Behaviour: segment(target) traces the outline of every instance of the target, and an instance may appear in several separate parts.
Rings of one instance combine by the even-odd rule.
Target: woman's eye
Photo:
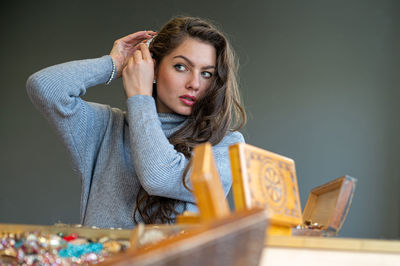
[[[182,64],[177,64],[173,66],[176,68],[174,69],[177,69],[179,71],[185,71],[186,69],[186,67]]]
[[[203,72],[202,73],[203,77],[207,78],[211,78],[212,77],[212,73],[210,72],[205,71]]]

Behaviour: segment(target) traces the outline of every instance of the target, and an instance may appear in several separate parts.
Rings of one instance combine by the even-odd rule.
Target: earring
[[[156,79],[154,79],[153,83],[156,84]]]

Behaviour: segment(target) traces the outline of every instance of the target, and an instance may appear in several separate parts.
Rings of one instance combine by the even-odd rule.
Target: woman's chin
[[[183,108],[178,108],[175,110],[173,111],[177,114],[185,116],[189,116],[191,114],[192,110],[192,108],[190,107],[181,107]]]
[[[175,113],[183,116],[189,116],[191,113],[191,111],[187,112],[177,112]]]

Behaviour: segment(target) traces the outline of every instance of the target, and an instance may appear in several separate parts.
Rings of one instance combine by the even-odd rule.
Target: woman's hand
[[[143,43],[140,43],[134,53],[129,59],[125,67],[122,72],[122,75],[124,87],[127,98],[137,95],[145,95],[152,96],[152,92],[154,76],[154,61],[151,56],[150,52],[147,45]]]
[[[153,31],[138,31],[140,32],[133,33],[115,41],[112,49],[110,53],[116,67],[117,71],[117,78],[121,77],[122,72],[126,65],[129,59],[139,47],[139,43],[144,43],[148,40],[156,35],[157,33]]]

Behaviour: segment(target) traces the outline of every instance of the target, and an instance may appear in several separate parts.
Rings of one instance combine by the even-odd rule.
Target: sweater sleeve
[[[128,118],[130,130],[130,141],[134,166],[140,182],[142,186],[150,195],[154,195],[171,198],[194,203],[193,195],[183,186],[182,177],[184,169],[189,162],[182,153],[175,150],[173,145],[170,144],[161,127],[161,123],[158,117],[155,104],[153,97],[138,95],[128,98],[127,102],[128,112]],[[232,184],[232,180],[228,152],[228,146],[238,142],[244,142],[243,137],[239,132],[230,133],[218,144],[213,147],[213,152],[219,172],[222,183],[226,196]]]
[[[27,91],[31,100],[36,107],[46,118],[61,138],[71,157],[74,170],[79,171],[82,177],[87,177],[91,176],[91,172],[95,161],[98,148],[105,131],[110,114],[110,107],[98,104],[87,102],[80,98],[85,94],[87,88],[100,84],[105,83],[111,75],[112,67],[112,60],[110,56],[105,56],[95,59],[89,59],[69,62],[49,67],[35,73],[28,78],[27,83]]]

